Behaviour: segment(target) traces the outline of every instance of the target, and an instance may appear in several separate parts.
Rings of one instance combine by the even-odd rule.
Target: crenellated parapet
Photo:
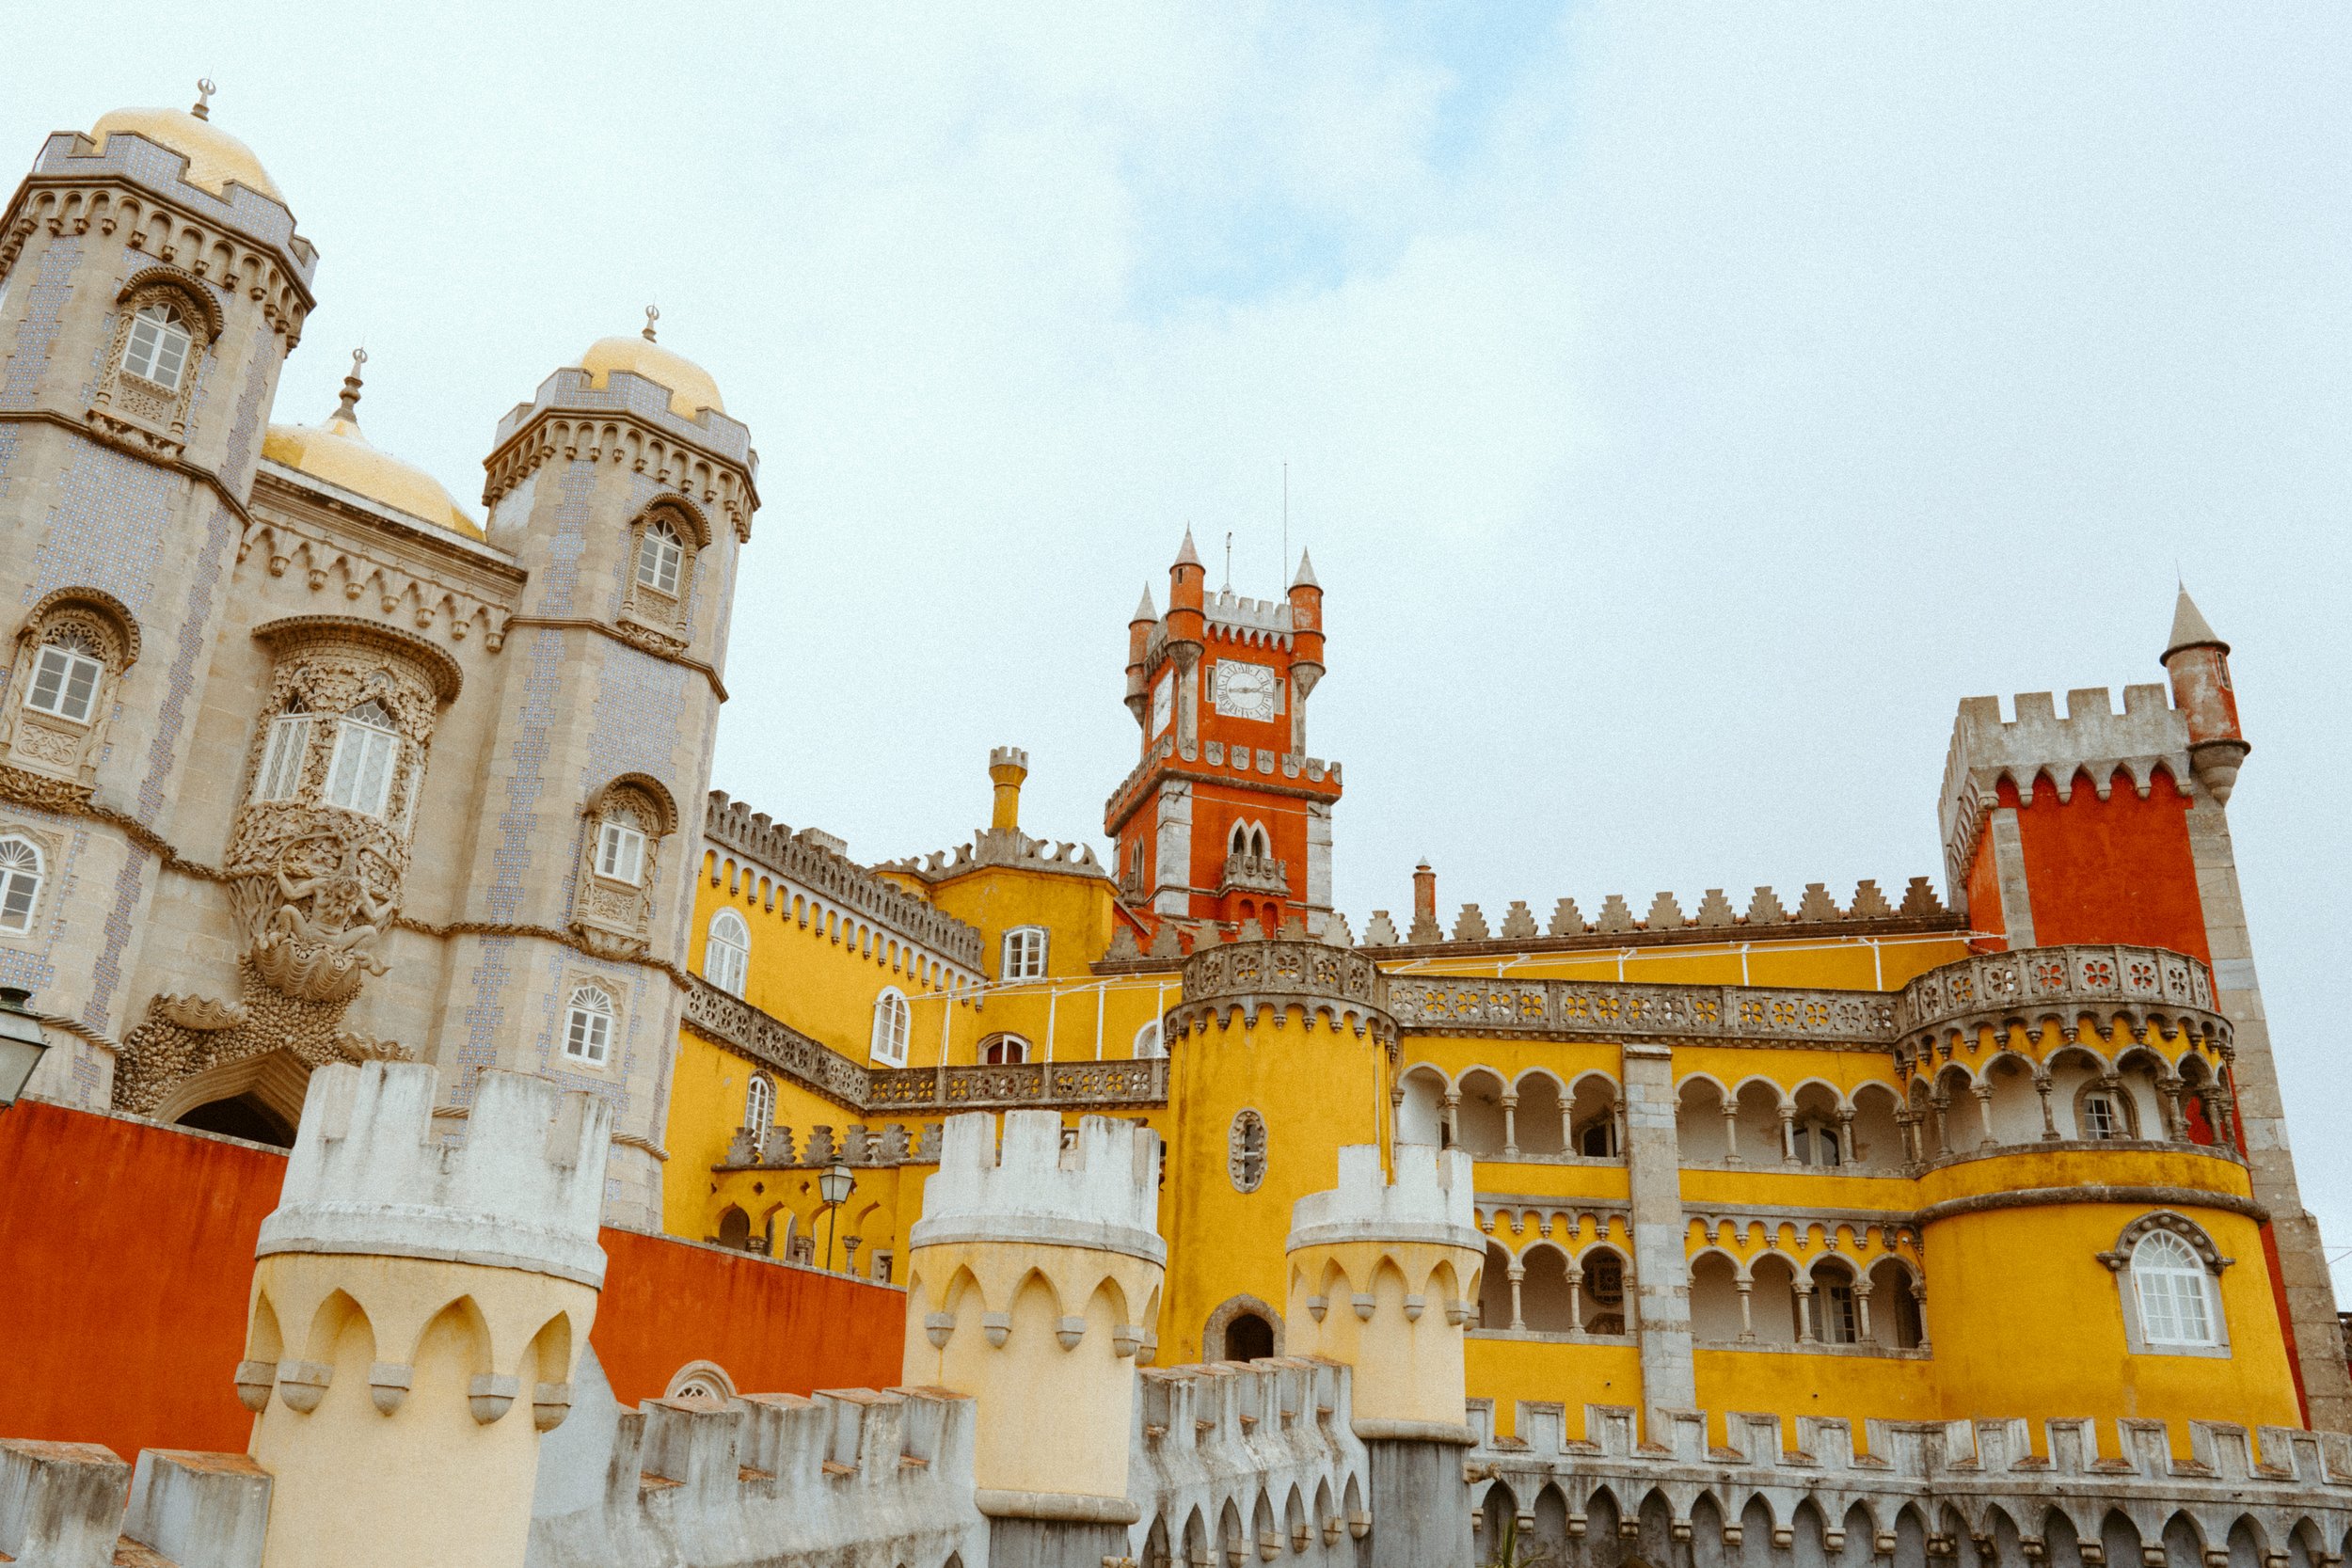
[[[493,452],[485,461],[485,506],[492,507],[555,459],[621,466],[693,506],[697,523],[706,513],[723,517],[739,543],[748,543],[752,517],[759,504],[755,484],[757,463],[748,427],[714,407],[702,407],[690,418],[675,407],[674,389],[631,370],[612,370],[602,384],[585,368],[564,368],[551,372],[529,403],[519,404],[499,421]]]
[[[1369,1459],[1355,1428],[1350,1368],[1314,1356],[1284,1356],[1247,1363],[1219,1363],[1144,1370],[1132,1484],[1140,1513],[1133,1533],[1142,1542],[1137,1563],[1177,1565],[1241,1560],[1351,1565],[1373,1528]]]
[[[2123,1418],[2105,1433],[2090,1419],[2047,1420],[2038,1453],[2026,1420],[1867,1421],[1861,1449],[1849,1420],[1798,1416],[1790,1449],[1781,1415],[1732,1412],[1724,1418],[1726,1443],[1710,1443],[1708,1412],[1670,1412],[1642,1442],[1630,1407],[1585,1405],[1583,1438],[1567,1438],[1563,1406],[1521,1401],[1515,1437],[1484,1436],[1470,1457],[1486,1553],[1503,1528],[1515,1529],[1522,1558],[1596,1552],[1707,1564],[1759,1560],[1766,1544],[1799,1562],[1875,1560],[1908,1568],[1958,1560],[2012,1568],[2048,1561],[2132,1568],[2143,1563],[2307,1562],[2324,1568],[2342,1560],[2352,1526],[2352,1449],[2341,1434],[2191,1420],[2182,1457],[2165,1422]],[[1482,1434],[1491,1433],[1491,1406],[1476,1400],[1470,1414]]]
[[[715,789],[709,793],[704,825],[706,843],[742,856],[743,867],[714,858],[708,872],[715,886],[723,879],[729,894],[764,897],[772,903],[780,890],[787,898],[796,892],[817,905],[819,919],[827,905],[871,921],[877,927],[932,951],[966,973],[964,978],[977,978],[982,967],[982,940],[979,931],[857,865],[820,834],[805,829],[798,832]],[[764,870],[780,884],[778,888],[739,886],[738,876],[754,876]]]
[[[981,1510],[1017,1532],[1071,1525],[1091,1539],[1136,1517],[1128,1497],[1128,1438],[1135,1398],[1135,1366],[1152,1353],[1167,1252],[1157,1231],[1159,1142],[1149,1129],[1089,1116],[1066,1149],[1058,1112],[1015,1111],[1004,1116],[1001,1149],[990,1115],[960,1116],[947,1123],[937,1173],[925,1181],[923,1217],[910,1230],[904,1382],[948,1388],[978,1400],[980,1426],[975,1474]]]
[[[1337,1186],[1296,1200],[1285,1249],[1288,1277],[1285,1317],[1293,1346],[1354,1367],[1359,1434],[1437,1439],[1460,1430],[1465,1326],[1476,1311],[1486,1241],[1478,1227],[1472,1163],[1466,1151],[1401,1144],[1394,1147],[1392,1178],[1382,1169],[1381,1150],[1370,1145],[1340,1148]]]

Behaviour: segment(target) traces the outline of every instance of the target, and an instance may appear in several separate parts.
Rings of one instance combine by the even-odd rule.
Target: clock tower
[[[1157,614],[1148,587],[1131,624],[1126,700],[1141,729],[1141,762],[1106,804],[1105,829],[1117,844],[1121,903],[1155,934],[1165,922],[1214,922],[1245,935],[1245,926],[1269,936],[1295,915],[1318,934],[1331,905],[1332,812],[1342,791],[1340,767],[1306,754],[1306,703],[1324,672],[1323,594],[1305,553],[1284,598],[1258,600],[1205,592],[1205,575],[1188,529],[1170,574],[1167,614]]]

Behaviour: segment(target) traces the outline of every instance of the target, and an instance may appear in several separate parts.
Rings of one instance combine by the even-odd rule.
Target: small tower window
[[[755,1072],[747,1087],[743,1126],[755,1135],[762,1134],[772,1126],[775,1099],[775,1085],[765,1074]]]
[[[264,802],[293,800],[299,789],[312,721],[296,698],[287,713],[272,721],[267,733],[262,761],[256,775],[253,799]]]
[[[40,650],[27,706],[77,722],[88,721],[99,685],[104,673],[103,653],[89,634],[70,626],[55,634]]]
[[[906,1064],[911,1020],[911,1006],[905,995],[895,987],[886,988],[877,996],[874,1006],[870,1052],[873,1058],[893,1067],[902,1067]]]
[[[369,816],[383,816],[389,800],[399,740],[392,720],[380,704],[371,701],[346,714],[338,723],[335,749],[328,771],[326,803]]]
[[[2162,1230],[2151,1230],[2133,1246],[2129,1267],[2144,1340],[2151,1346],[2205,1347],[2217,1344],[2206,1269],[2194,1251],[2178,1237]]]
[[[725,908],[713,916],[708,927],[705,957],[705,976],[713,986],[739,997],[744,993],[750,944],[749,930],[739,912]]]
[[[1234,1116],[1229,1131],[1229,1176],[1236,1191],[1246,1194],[1257,1191],[1264,1178],[1267,1157],[1267,1131],[1262,1117],[1254,1109],[1244,1108]]]
[[[192,337],[177,311],[161,303],[145,306],[135,313],[124,353],[123,369],[169,391],[178,389],[187,361]]]
[[[675,531],[667,522],[656,519],[647,526],[641,536],[636,567],[637,582],[663,594],[675,596],[677,591],[684,552],[682,543]]]
[[[1025,927],[1008,931],[1004,939],[1001,978],[1008,981],[1041,978],[1046,974],[1047,933],[1042,927]]]
[[[588,1064],[601,1066],[608,1061],[613,1025],[613,1003],[608,994],[596,986],[583,986],[574,990],[569,1002],[564,1050],[566,1056]]]
[[[636,813],[627,806],[615,806],[606,814],[599,827],[596,868],[599,876],[632,886],[641,884],[646,839]]]
[[[29,932],[44,877],[44,859],[39,847],[21,835],[0,836],[0,932],[22,935]]]

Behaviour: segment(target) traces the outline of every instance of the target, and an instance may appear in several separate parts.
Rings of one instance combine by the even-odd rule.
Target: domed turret
[[[589,372],[591,388],[605,388],[612,372],[622,371],[635,373],[669,389],[671,411],[691,421],[703,407],[724,414],[724,405],[714,379],[700,367],[657,343],[654,325],[659,311],[649,307],[647,325],[639,337],[611,337],[597,341],[581,356],[580,366]]]
[[[241,183],[283,204],[283,197],[255,154],[243,142],[210,124],[208,105],[212,84],[200,83],[199,101],[188,112],[163,108],[122,108],[103,116],[88,133],[102,151],[109,136],[117,133],[135,134],[184,155],[188,161],[185,178],[190,184],[225,196],[230,182]]]
[[[425,523],[478,539],[485,537],[482,526],[458,507],[443,486],[423,470],[376,450],[367,441],[355,418],[361,387],[359,369],[366,357],[363,351],[355,351],[352,373],[346,377],[338,410],[317,426],[270,425],[263,445],[263,455],[309,476],[384,504]]]

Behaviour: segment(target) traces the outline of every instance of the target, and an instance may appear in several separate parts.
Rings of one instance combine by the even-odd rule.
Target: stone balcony
[[[1217,891],[1218,897],[1232,892],[1252,892],[1288,897],[1291,886],[1286,860],[1245,853],[1229,854]]]

